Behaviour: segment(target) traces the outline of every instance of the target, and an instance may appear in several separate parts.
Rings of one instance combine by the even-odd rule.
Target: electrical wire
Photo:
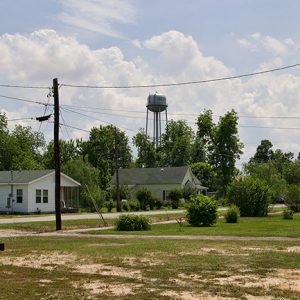
[[[247,77],[260,75],[279,71],[287,69],[295,68],[300,66],[300,63],[296,64],[281,67],[267,70],[243,74],[241,75],[230,76],[211,79],[192,81],[181,82],[175,83],[150,84],[146,85],[138,85],[116,86],[104,86],[88,85],[84,85],[68,84],[62,83],[61,86],[74,88],[78,88],[101,89],[122,89],[145,88],[163,87],[178,86],[200,84],[214,82],[229,80]]]
[[[47,103],[37,101],[21,98],[15,97],[4,95],[0,95],[0,98],[2,98],[14,100],[20,101],[24,102],[37,104],[47,106]]]
[[[30,89],[48,89],[51,87],[41,86],[33,86],[17,85],[1,84],[0,83],[0,87],[11,88],[15,88]]]

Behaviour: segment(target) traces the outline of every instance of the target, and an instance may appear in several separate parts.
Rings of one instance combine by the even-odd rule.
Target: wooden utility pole
[[[117,203],[117,212],[121,212],[122,211],[120,195],[119,178],[119,172],[118,159],[118,155],[117,146],[118,148],[117,139],[117,129],[118,128],[114,127],[114,149],[115,167],[116,181],[116,185]]]
[[[53,78],[53,85],[54,107],[54,149],[55,171],[55,203],[56,225],[56,230],[60,230],[62,229],[61,220],[61,209],[60,192],[61,188],[60,167],[60,160],[59,137],[59,98],[58,81],[56,77],[54,80]]]

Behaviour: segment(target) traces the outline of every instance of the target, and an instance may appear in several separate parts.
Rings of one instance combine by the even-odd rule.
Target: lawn
[[[6,246],[6,251],[0,253],[1,290],[0,299],[15,300],[22,299],[222,299],[222,297],[235,297],[235,299],[300,299],[300,242],[213,241],[174,240],[107,239],[84,237],[23,237],[21,238],[1,238]]]
[[[240,218],[238,223],[232,224],[226,223],[223,218],[219,218],[216,224],[210,227],[193,227],[186,223],[180,228],[177,223],[171,224],[166,224],[152,225],[152,230],[148,231],[125,232],[121,232],[123,234],[150,235],[195,235],[234,236],[259,236],[266,237],[270,236],[287,237],[300,237],[300,213],[294,215],[294,220],[284,220],[281,215],[273,215],[266,217],[262,217]],[[102,234],[120,234],[119,231],[111,230],[106,230],[104,231],[91,231],[85,233]]]

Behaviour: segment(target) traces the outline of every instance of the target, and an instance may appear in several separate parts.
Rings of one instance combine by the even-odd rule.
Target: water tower
[[[156,93],[154,94],[149,94],[148,98],[147,99],[147,106],[146,131],[146,136],[148,133],[149,111],[154,113],[153,114],[153,141],[157,149],[161,143],[161,112],[165,112],[166,124],[167,122],[167,108],[168,106],[166,102],[166,96]]]

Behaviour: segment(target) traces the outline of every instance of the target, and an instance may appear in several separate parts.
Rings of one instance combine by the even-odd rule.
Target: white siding
[[[0,211],[5,212],[10,211],[8,212],[13,212],[26,213],[28,209],[28,190],[27,185],[14,184],[13,187],[13,196],[14,202],[10,204],[11,208],[9,210],[6,208],[7,204],[7,199],[9,195],[11,192],[11,185],[0,185]],[[17,203],[17,189],[21,189],[23,192],[23,196],[22,203]]]

